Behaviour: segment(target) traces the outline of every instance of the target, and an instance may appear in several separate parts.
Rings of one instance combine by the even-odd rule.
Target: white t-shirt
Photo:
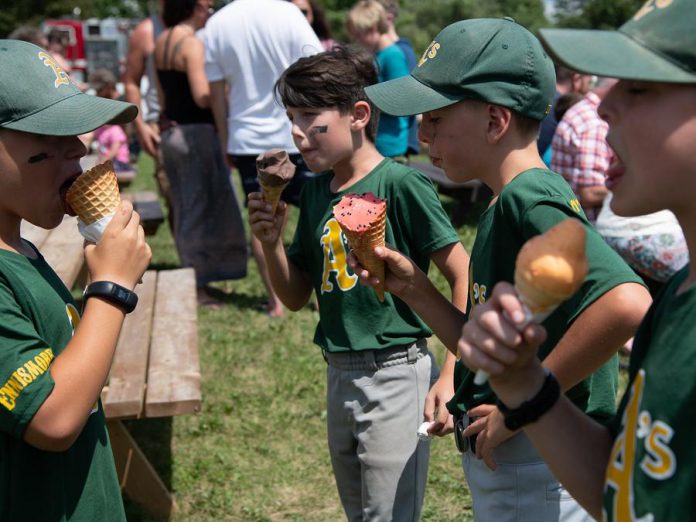
[[[292,153],[298,152],[291,138],[291,127],[283,108],[275,98],[273,90],[274,84],[285,69],[301,57],[313,55],[324,49],[301,11],[292,3],[282,0],[235,0],[213,15],[207,23],[204,40],[206,52],[206,73],[210,82],[226,80],[229,86],[228,142],[227,151],[232,154],[257,154],[274,147],[283,148]]]

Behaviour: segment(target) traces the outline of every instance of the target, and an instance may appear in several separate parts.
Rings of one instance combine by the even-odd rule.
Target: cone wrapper
[[[583,225],[575,219],[566,219],[542,234],[531,239],[524,244],[517,257],[514,280],[515,289],[522,304],[526,319],[517,328],[521,330],[532,322],[541,323],[563,302],[575,294],[583,283],[588,271],[588,266],[585,251],[586,234]],[[476,375],[474,382],[479,385],[485,383],[488,374],[480,370]]]
[[[68,190],[66,194],[66,200],[69,214],[77,215],[79,232],[87,239],[94,242],[99,240],[119,205],[121,200],[117,180],[111,160],[90,169],[79,176]]]
[[[369,192],[364,194],[349,194],[343,197],[333,210],[334,216],[341,227],[350,248],[354,252],[360,263],[372,276],[378,278],[379,282],[374,288],[376,294],[380,302],[384,302],[384,287],[385,269],[384,262],[374,254],[374,247],[385,245],[386,215],[387,206],[385,201]]]
[[[256,160],[257,178],[262,191],[264,201],[272,205],[272,212],[275,214],[279,200],[283,191],[295,175],[295,166],[290,160],[286,151],[281,149],[271,149],[259,155]]]

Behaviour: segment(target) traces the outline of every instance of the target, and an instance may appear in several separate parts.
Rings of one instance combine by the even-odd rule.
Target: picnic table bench
[[[450,216],[452,222],[455,226],[459,226],[463,224],[466,213],[473,204],[490,197],[491,193],[490,189],[478,180],[473,180],[462,183],[455,182],[448,178],[443,170],[429,163],[415,161],[411,161],[410,166],[424,173],[436,184],[439,192],[451,197],[456,200],[456,204]]]
[[[154,516],[169,516],[175,509],[175,502],[161,479],[129,432],[122,420],[173,416],[199,411],[201,400],[195,274],[191,268],[163,271],[148,270],[135,290],[139,298],[138,307],[125,319],[118,341],[108,382],[102,393],[102,401],[110,435],[118,477],[124,493]],[[26,223],[22,223],[22,236],[34,243],[69,289],[86,274],[82,238],[77,229],[76,218],[66,217],[60,226],[50,231]]]

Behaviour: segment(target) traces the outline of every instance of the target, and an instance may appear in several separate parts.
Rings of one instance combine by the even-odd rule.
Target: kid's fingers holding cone
[[[295,166],[290,160],[286,151],[281,149],[271,149],[259,155],[256,160],[257,174],[257,178],[261,187],[264,200],[272,205],[272,213],[275,214],[282,192],[292,179],[295,173]]]
[[[117,209],[121,201],[116,174],[110,160],[96,166],[77,177],[66,193],[66,209],[68,214],[77,215],[79,228],[82,235],[90,241],[97,242]]]
[[[566,219],[542,234],[527,241],[517,255],[514,279],[515,290],[525,309],[526,320],[517,327],[522,329],[531,322],[540,323],[550,315],[556,307],[576,293],[587,275],[588,267],[585,251],[586,234],[584,226],[576,219]],[[489,378],[486,372],[479,370],[476,374],[474,383],[481,385]]]
[[[384,261],[376,256],[374,252],[375,247],[385,245],[386,216],[386,201],[369,192],[364,194],[348,194],[334,207],[333,213],[347,239],[349,245],[361,264],[372,276],[377,278],[379,282],[374,288],[379,301],[384,301],[385,285],[384,287],[385,271]]]

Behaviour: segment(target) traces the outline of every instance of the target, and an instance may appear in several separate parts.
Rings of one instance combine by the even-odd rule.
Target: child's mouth
[[[73,176],[64,182],[61,186],[59,190],[65,213],[71,216],[77,215],[70,205],[67,200],[67,193],[70,188],[80,174],[78,173]]]
[[[605,184],[607,189],[611,190],[620,183],[621,178],[622,179],[625,172],[625,166],[618,157],[615,157],[610,166],[605,173],[606,177]]]

